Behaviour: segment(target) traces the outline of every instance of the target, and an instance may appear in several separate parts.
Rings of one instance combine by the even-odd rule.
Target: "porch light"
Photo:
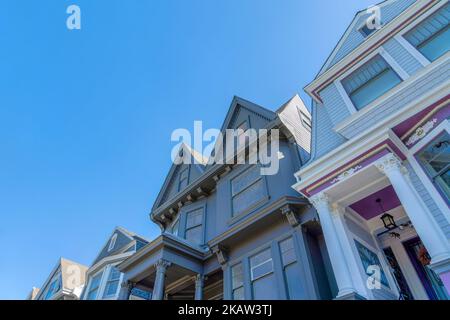
[[[397,228],[397,226],[396,224],[393,216],[387,213],[384,213],[385,212],[384,208],[383,208],[381,199],[377,199],[376,201],[379,205],[381,209],[381,212],[385,214],[381,215],[381,219],[383,223],[385,228],[390,231]]]

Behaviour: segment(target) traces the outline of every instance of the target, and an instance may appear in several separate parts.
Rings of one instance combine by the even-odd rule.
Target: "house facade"
[[[121,227],[116,227],[99,253],[92,264],[86,272],[86,285],[81,296],[81,300],[117,300],[119,297],[120,285],[124,275],[118,270],[117,266],[122,262],[137,252],[149,242],[146,239]],[[136,289],[131,292],[130,297],[137,300],[150,299],[150,292],[146,291],[140,291]]]
[[[308,159],[310,150],[311,121],[309,112],[299,97],[295,96],[275,113],[241,98],[234,98],[221,130],[241,128],[243,133],[251,129],[277,129],[279,133],[279,146],[277,154],[280,164],[276,175],[261,175],[262,163],[223,164],[211,161],[188,146],[181,147],[178,156],[197,160],[192,163],[173,164],[150,214],[152,220],[159,225],[162,231],[160,236],[118,266],[119,270],[124,273],[120,295],[120,299],[128,299],[134,288],[152,292],[152,299],[159,300],[195,299],[200,300],[241,299],[328,299],[332,297],[336,288],[322,233],[314,210],[303,196],[290,187],[295,182],[294,175]],[[244,142],[242,149],[249,150],[251,144]]]
[[[44,284],[42,285],[41,289],[33,288],[27,299],[32,300],[78,300],[80,297],[85,284],[85,276],[87,267],[83,265],[61,257],[51,272]]]
[[[420,299],[447,300],[450,292],[450,170],[450,109],[449,104],[450,82],[450,6],[448,0],[388,0],[369,10],[359,12],[315,79],[305,89],[312,98],[312,148],[310,161],[295,174],[297,182],[292,186],[315,206],[319,217],[337,287],[336,299]]]

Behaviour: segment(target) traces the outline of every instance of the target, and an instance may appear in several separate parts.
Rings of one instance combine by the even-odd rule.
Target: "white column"
[[[164,295],[165,281],[165,274],[168,267],[170,267],[171,263],[167,261],[161,259],[155,264],[156,272],[155,281],[153,290],[152,295],[152,300],[163,300]]]
[[[129,281],[123,281],[121,284],[119,293],[118,298],[118,300],[129,300],[132,288],[133,288],[133,284]]]
[[[195,300],[203,300],[203,296],[204,280],[205,280],[203,275],[198,274],[195,279]]]
[[[337,299],[358,294],[358,291],[353,282],[351,271],[346,256],[353,255],[352,251],[346,252],[341,243],[341,239],[343,235],[338,235],[338,231],[343,232],[342,228],[336,228],[333,219],[333,213],[330,207],[330,202],[328,196],[323,192],[310,198],[310,200],[316,209],[318,213],[326,244],[332,266],[338,287],[339,291]]]
[[[390,154],[380,159],[377,165],[378,169],[388,177],[400,201],[419,236],[424,244],[432,259],[432,263],[438,263],[450,259],[450,249],[448,241],[432,215],[417,193],[407,175],[408,173],[407,169],[402,165],[400,160],[394,154]]]

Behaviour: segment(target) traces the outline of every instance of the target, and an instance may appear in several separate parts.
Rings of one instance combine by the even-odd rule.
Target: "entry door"
[[[423,244],[419,238],[416,238],[411,240],[404,242],[404,246],[413,265],[428,295],[431,300],[448,300],[449,296],[447,295],[447,291],[438,275],[429,268],[430,260],[431,260],[427,251]]]

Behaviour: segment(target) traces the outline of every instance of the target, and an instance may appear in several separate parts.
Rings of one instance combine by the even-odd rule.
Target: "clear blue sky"
[[[27,0],[2,0],[0,7],[0,299],[24,299],[33,285],[40,287],[60,256],[90,265],[115,226],[119,225],[148,238],[154,238],[160,231],[147,217],[170,166],[171,132],[177,128],[192,128],[193,120],[203,120],[206,127],[220,128],[233,95],[237,95],[274,110],[296,93],[311,103],[301,89],[314,77],[357,11],[374,3],[366,0],[188,0]],[[66,27],[66,7],[77,3],[82,9],[82,31],[69,31]]]

